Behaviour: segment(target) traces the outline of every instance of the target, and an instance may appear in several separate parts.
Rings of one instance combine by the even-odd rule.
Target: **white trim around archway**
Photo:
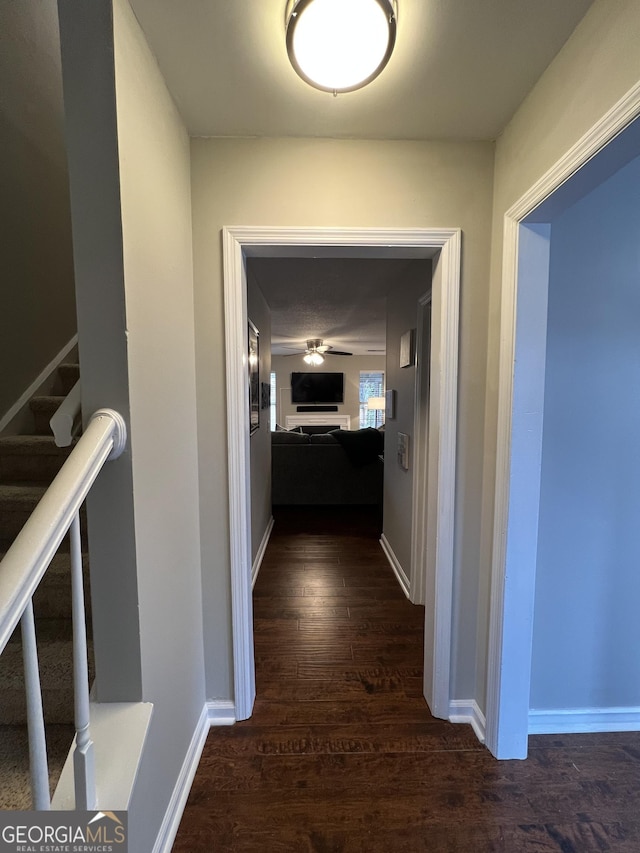
[[[540,481],[539,467],[534,464],[542,429],[542,414],[538,405],[532,405],[532,395],[540,401],[540,387],[532,387],[544,379],[544,338],[541,324],[546,321],[546,281],[544,268],[548,260],[548,237],[543,228],[527,228],[523,222],[534,210],[640,115],[640,86],[639,82],[606,114],[505,214],[502,283],[496,473],[487,688],[486,745],[497,758],[525,758],[527,753],[532,625],[535,585],[535,541]],[[537,331],[530,326],[521,332],[521,324],[528,311],[536,315]],[[532,371],[524,371],[519,367],[524,359],[538,364]],[[521,252],[527,251],[527,263],[522,263]]]
[[[425,644],[425,696],[434,715],[448,719],[452,612],[458,351],[461,231],[456,229],[377,229],[231,227],[223,229],[227,411],[233,647],[236,720],[250,717],[255,696],[251,584],[250,508],[249,503],[249,437],[246,361],[247,355],[246,256],[316,256],[319,251],[330,257],[347,252],[354,257],[429,257],[437,253],[434,262],[432,324],[430,419],[430,482],[428,491],[437,506],[427,507],[427,519],[433,519],[434,529],[427,529],[426,589],[434,594],[428,603],[426,624],[429,635]]]
[[[423,357],[425,350],[431,351],[431,286],[418,300],[416,339],[416,368],[415,387],[414,432],[412,516],[412,543],[410,581],[410,599],[415,604],[425,604],[425,592],[426,580],[425,562],[427,547],[427,526],[432,526],[431,521],[425,526],[424,521],[427,516],[429,480],[428,476],[429,428],[428,418],[430,389],[429,390],[430,363],[431,359]],[[432,499],[432,507],[437,502]]]

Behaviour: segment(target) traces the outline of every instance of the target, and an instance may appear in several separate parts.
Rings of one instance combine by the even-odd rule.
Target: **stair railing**
[[[89,810],[97,808],[93,748],[90,732],[88,666],[79,511],[104,463],[121,455],[126,443],[126,425],[119,412],[102,408],[94,414],[83,434],[28,520],[0,563],[0,655],[20,622],[22,631],[32,796],[34,810],[50,809],[48,766],[35,626],[32,598],[66,533],[70,531],[74,667],[74,709],[76,736],[74,770],[76,809]]]

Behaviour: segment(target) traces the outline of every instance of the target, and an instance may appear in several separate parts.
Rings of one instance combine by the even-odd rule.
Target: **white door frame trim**
[[[530,579],[523,581],[515,567],[507,566],[509,536],[514,537],[520,518],[510,503],[510,487],[512,472],[512,445],[518,287],[519,230],[522,222],[530,213],[636,118],[640,115],[640,82],[628,92],[505,213],[501,302],[496,474],[494,516],[487,686],[486,745],[497,758],[518,758],[526,756],[529,682],[519,675],[530,667],[531,641],[526,635],[530,628],[522,617],[532,610]],[[531,483],[532,490],[539,487],[539,483]]]
[[[431,288],[418,299],[416,342],[416,362],[413,455],[412,541],[410,577],[410,600],[415,604],[425,604],[426,571],[425,566],[427,543],[428,493],[429,482],[428,475],[428,418],[423,417],[422,398],[426,372],[430,366],[425,364],[422,355],[424,344],[425,316],[432,297]],[[431,334],[429,329],[429,345],[431,342]]]
[[[251,592],[251,569],[249,479],[249,432],[246,387],[247,325],[245,256],[274,255],[274,249],[280,248],[289,254],[296,248],[322,247],[326,249],[367,248],[390,251],[424,249],[439,250],[438,275],[434,276],[432,325],[438,328],[437,349],[432,354],[431,412],[438,455],[434,474],[437,496],[436,529],[429,536],[433,544],[429,557],[435,592],[433,620],[434,626],[431,691],[426,697],[434,715],[448,718],[452,612],[458,351],[461,231],[453,228],[432,229],[227,227],[223,229],[225,325],[231,576],[234,676],[236,719],[246,719],[251,715],[255,694]]]

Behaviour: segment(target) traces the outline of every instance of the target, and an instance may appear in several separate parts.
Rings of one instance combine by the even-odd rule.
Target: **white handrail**
[[[76,514],[105,462],[120,455],[126,443],[126,426],[120,414],[111,409],[102,409],[95,413],[79,441],[6,554],[0,565],[0,653],[3,651]]]
[[[71,444],[73,437],[73,427],[79,415],[81,406],[81,389],[80,380],[78,380],[58,408],[52,417],[49,422],[51,428],[54,436],[55,444],[59,447],[65,447]]]
[[[21,619],[33,805],[36,810],[48,810],[50,806],[46,746],[32,597],[67,531],[71,537],[70,550],[72,581],[74,696],[76,747],[74,755],[76,808],[90,810],[96,807],[96,793],[93,748],[90,732],[90,712],[79,509],[105,462],[120,456],[126,444],[126,426],[122,417],[114,410],[102,409],[93,415],[86,430],[0,564],[0,654]]]

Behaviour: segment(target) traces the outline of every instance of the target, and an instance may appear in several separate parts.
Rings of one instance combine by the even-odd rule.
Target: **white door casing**
[[[424,604],[426,580],[425,562],[427,543],[427,527],[432,525],[430,521],[423,523],[427,517],[429,479],[428,475],[429,427],[428,419],[429,409],[429,380],[431,341],[431,287],[418,301],[417,329],[416,334],[416,365],[415,388],[413,473],[412,522],[412,543],[410,578],[411,601],[415,604]]]
[[[531,406],[531,394],[540,401],[540,383],[544,383],[545,345],[541,322],[546,322],[548,237],[543,228],[526,229],[524,221],[528,216],[640,115],[640,86],[639,82],[616,104],[523,196],[505,213],[501,303],[496,474],[495,482],[486,720],[486,745],[497,758],[524,758],[527,754],[533,603],[535,588],[535,541],[540,483],[540,469],[535,457],[541,443],[542,413],[540,404]],[[529,369],[513,371],[524,355],[529,362]],[[520,242],[526,246],[528,264],[521,263]],[[527,324],[527,311],[531,311],[531,325]]]
[[[426,577],[431,579],[434,597],[428,603],[433,640],[426,644],[425,673],[425,696],[434,715],[448,719],[449,701],[454,527],[461,229],[355,229],[321,228],[231,227],[223,229],[228,454],[233,647],[236,720],[249,718],[255,697],[251,584],[249,427],[246,400],[247,321],[245,257],[317,256],[388,257],[429,257],[437,252],[432,289],[432,331],[430,414],[429,425],[430,447],[428,499],[437,503],[425,513],[436,526],[426,534],[431,545],[426,556]]]

